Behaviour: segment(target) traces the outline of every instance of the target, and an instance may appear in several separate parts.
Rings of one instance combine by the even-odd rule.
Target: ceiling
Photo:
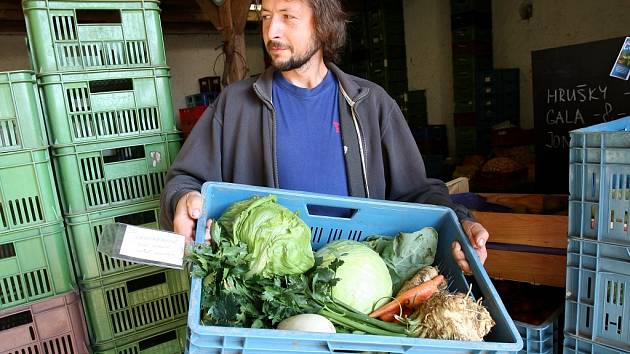
[[[164,33],[207,33],[216,32],[208,17],[202,12],[195,0],[162,0],[160,6],[162,10],[161,18]],[[26,32],[22,9],[20,0],[0,0],[0,33],[22,33]],[[257,21],[257,14],[251,11],[248,19],[247,32],[259,32],[259,27]]]
[[[211,33],[216,32],[208,17],[203,13],[195,0],[161,0],[163,32],[168,33]],[[0,0],[0,33],[24,33],[26,30],[20,0]],[[253,33],[259,33],[258,15],[254,12],[250,12],[246,29],[246,32]],[[355,12],[362,7],[362,0],[343,0],[344,5],[348,11]],[[252,0],[253,3],[261,0]]]

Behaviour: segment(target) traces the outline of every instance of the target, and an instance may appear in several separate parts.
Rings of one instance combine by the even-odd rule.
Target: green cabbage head
[[[277,203],[277,197],[273,195],[263,197],[254,197],[231,205],[217,221],[223,230],[232,240],[242,242],[247,245],[248,252],[252,257],[249,271],[246,276],[258,274],[264,277],[270,277],[274,275],[302,274],[314,266],[314,258],[310,240],[311,232],[309,227],[294,213]]]
[[[389,301],[392,294],[392,281],[387,266],[381,257],[369,247],[359,242],[348,240],[332,242],[316,252],[316,257],[322,257],[322,266],[325,267],[337,258],[343,260],[343,264],[336,270],[336,276],[339,280],[332,289],[332,297],[363,313],[369,313],[383,304]]]

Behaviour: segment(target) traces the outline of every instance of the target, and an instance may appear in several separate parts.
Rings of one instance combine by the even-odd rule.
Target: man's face
[[[262,0],[263,38],[274,67],[281,71],[288,71],[299,68],[306,64],[321,47],[321,45],[315,36],[313,10],[304,0]]]

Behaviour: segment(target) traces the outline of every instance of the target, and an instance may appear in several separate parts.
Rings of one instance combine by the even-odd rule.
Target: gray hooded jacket
[[[162,228],[172,231],[174,212],[178,200],[187,192],[200,189],[205,181],[219,181],[271,187],[279,187],[276,154],[276,143],[275,112],[272,100],[272,84],[273,70],[269,69],[259,77],[243,80],[228,86],[213,105],[207,109],[196,124],[166,176],[166,184],[162,193],[160,223]],[[326,63],[340,84],[340,119],[348,182],[349,194],[353,196],[448,206],[454,210],[460,220],[471,218],[467,209],[450,201],[446,185],[440,180],[427,178],[421,155],[405,120],[396,102],[379,86],[366,80],[344,73],[332,63]]]

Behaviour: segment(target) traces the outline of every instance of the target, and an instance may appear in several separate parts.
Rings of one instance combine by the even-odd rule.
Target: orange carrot
[[[438,275],[432,279],[406,291],[395,298],[395,299],[369,314],[370,317],[375,318],[379,318],[386,320],[393,317],[393,314],[399,313],[401,308],[406,309],[413,309],[426,300],[439,290],[438,287],[444,280],[444,275]]]
[[[379,317],[380,320],[388,322],[395,322],[397,321],[395,317],[396,315],[400,315],[400,311],[399,310],[395,312],[386,313],[386,314]],[[403,308],[402,311],[402,317],[408,317],[414,312],[414,308]]]

